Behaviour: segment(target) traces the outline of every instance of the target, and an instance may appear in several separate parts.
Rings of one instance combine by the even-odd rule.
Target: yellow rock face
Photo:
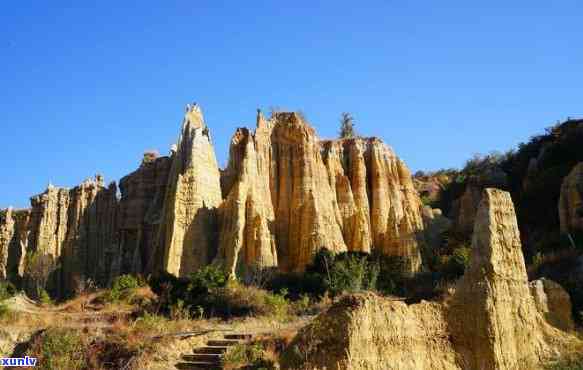
[[[424,227],[421,213],[422,203],[413,185],[411,174],[403,162],[397,158],[393,151],[378,138],[356,138],[323,142],[322,144],[330,181],[333,186],[343,221],[343,234],[349,250],[368,252],[376,249],[384,254],[403,257],[406,270],[411,273],[419,271],[421,265],[421,258],[419,250],[419,240]]]
[[[161,246],[163,257],[163,268],[167,271],[178,276],[184,276],[210,263],[216,252],[216,210],[222,200],[220,182],[220,175],[216,158],[211,142],[209,131],[205,124],[199,107],[195,105],[188,107],[184,120],[180,137],[173,159],[164,206],[163,227],[161,231]]]
[[[583,231],[583,163],[579,163],[573,168],[568,176],[564,178],[561,190],[559,205],[560,227],[562,233],[577,232]]]
[[[453,369],[476,370],[538,369],[548,359],[570,348],[580,347],[581,343],[578,339],[550,326],[538,310],[530,293],[513,205],[509,193],[487,188],[483,193],[474,228],[473,253],[469,269],[460,281],[452,298],[444,303],[421,302],[410,306],[368,293],[346,296],[300,331],[283,355],[282,369]]]
[[[118,274],[116,267],[117,258],[107,258],[107,256],[117,256],[118,243],[116,239],[117,191],[115,184],[107,188],[103,186],[101,177],[97,176],[95,180],[87,180],[73,189],[55,188],[51,186],[43,193],[31,198],[30,218],[23,214],[21,218],[26,230],[21,230],[19,239],[20,249],[14,246],[12,261],[8,263],[12,270],[22,270],[25,278],[33,272],[27,270],[31,266],[17,267],[23,266],[26,253],[34,254],[50,267],[46,270],[52,275],[46,285],[56,292],[71,292],[89,278],[101,285],[107,284],[113,276]],[[53,274],[57,269],[61,271],[57,274]]]
[[[270,228],[274,221],[274,216],[269,185],[269,173],[261,168],[257,152],[255,136],[246,129],[238,129],[231,142],[229,165],[223,174],[224,193],[228,194],[220,209],[220,233],[219,252],[217,256],[217,262],[223,264],[231,274],[253,266],[260,268],[277,266],[277,256],[275,235]]]
[[[464,369],[534,369],[550,352],[551,346],[548,340],[552,337],[556,343],[566,337],[547,324],[537,309],[533,298],[530,292],[514,207],[509,193],[493,189],[487,189],[482,193],[482,198],[476,217],[472,247],[471,265],[458,284],[450,312],[450,328],[455,349],[461,354]]]
[[[318,249],[325,248],[338,252],[347,250],[369,252],[375,249],[390,255],[403,256],[408,272],[415,272],[420,269],[421,261],[418,244],[418,235],[423,229],[421,214],[421,202],[413,186],[409,171],[387,146],[377,139],[357,139],[330,141],[320,141],[313,128],[294,113],[277,113],[268,122],[259,114],[255,134],[240,128],[232,140],[229,165],[222,175],[223,195],[227,198],[221,207],[221,223],[219,260],[226,261],[230,271],[234,271],[238,261],[246,265],[276,266],[285,271],[303,270]]]

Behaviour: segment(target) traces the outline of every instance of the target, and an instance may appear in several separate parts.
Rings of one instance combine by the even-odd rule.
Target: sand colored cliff
[[[483,194],[474,229],[473,252],[469,269],[459,282],[452,298],[444,303],[421,302],[410,306],[368,293],[345,297],[298,334],[284,354],[283,369],[460,369],[466,370],[495,369],[537,369],[547,360],[581,344],[577,339],[551,326],[543,317],[530,293],[513,205],[508,193],[488,188]]]

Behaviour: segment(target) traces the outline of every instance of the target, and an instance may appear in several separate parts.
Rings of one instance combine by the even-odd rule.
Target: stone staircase
[[[224,353],[232,346],[245,343],[249,341],[253,338],[253,334],[226,334],[223,339],[215,340],[209,340],[204,347],[195,348],[192,354],[186,354],[182,356],[182,362],[176,364],[176,368],[180,370],[195,370],[202,369],[223,370],[222,361]]]

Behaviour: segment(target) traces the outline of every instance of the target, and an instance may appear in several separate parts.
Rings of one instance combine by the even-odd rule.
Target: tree
[[[341,115],[340,122],[340,127],[339,136],[341,139],[352,138],[357,136],[354,128],[354,118],[351,113],[345,112],[344,111]]]

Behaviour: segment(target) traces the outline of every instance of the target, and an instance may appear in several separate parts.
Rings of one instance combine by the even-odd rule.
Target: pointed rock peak
[[[315,130],[311,125],[302,118],[302,115],[296,112],[275,112],[271,118],[270,121],[273,126],[274,130],[279,132],[275,135],[287,140],[294,142],[305,141],[315,141],[319,140]]]
[[[249,138],[250,134],[250,132],[248,128],[241,127],[236,129],[236,131],[232,138],[231,143],[232,145],[236,145]]]
[[[195,103],[186,105],[184,121],[184,126],[188,125],[190,124],[192,128],[206,128],[201,107]]]
[[[261,110],[262,109],[257,109],[256,127],[259,129],[268,127],[268,124]]]
[[[470,267],[470,277],[473,271],[479,275],[484,273],[499,276],[512,277],[522,280],[527,280],[518,227],[514,206],[509,193],[498,189],[489,188],[484,190],[479,208],[477,212],[474,229],[473,246],[474,250]]]

